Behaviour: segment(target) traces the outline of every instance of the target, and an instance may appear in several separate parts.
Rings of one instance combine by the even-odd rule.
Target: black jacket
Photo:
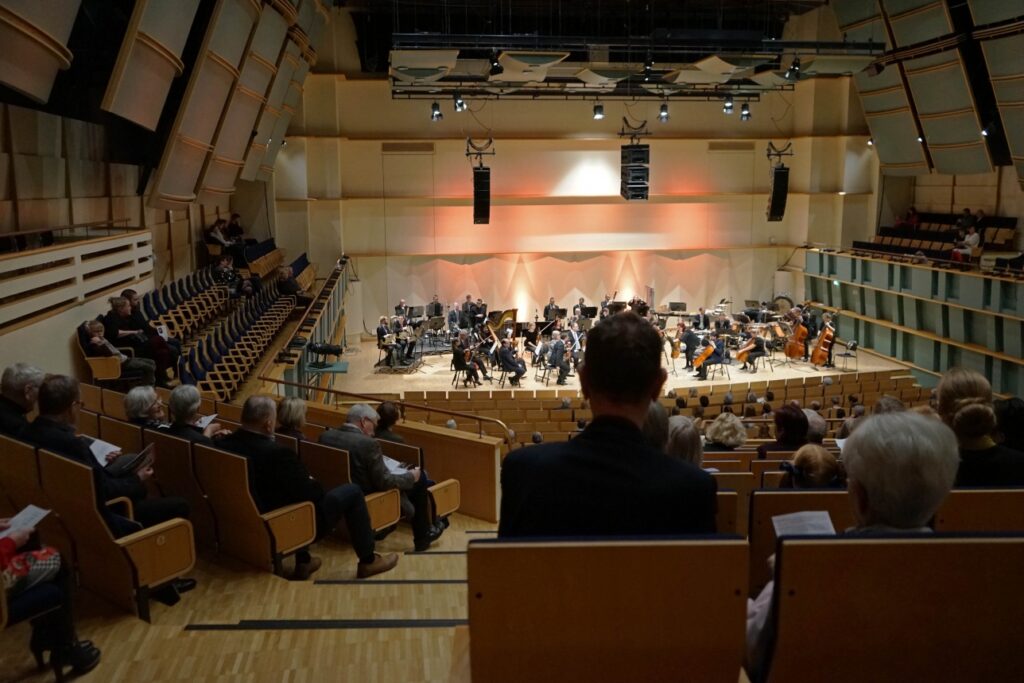
[[[245,457],[249,463],[250,484],[257,508],[263,513],[292,504],[309,501],[318,506],[324,494],[321,484],[310,476],[309,472],[292,450],[276,443],[273,437],[243,429],[238,430],[218,441],[218,447]]]
[[[0,396],[0,434],[11,437],[19,437],[24,430],[28,427],[29,423],[26,417],[26,413],[23,408],[6,397]]]
[[[158,426],[158,431],[163,432],[176,437],[204,445],[213,446],[215,442],[203,433],[203,431],[194,425],[186,425],[174,423],[165,425]]]
[[[661,535],[715,532],[716,484],[711,476],[694,465],[670,458],[645,444],[641,431],[634,424],[619,418],[597,417],[572,441],[534,446],[514,451],[505,458],[501,471],[502,494],[499,537],[594,535],[598,536]]]
[[[1024,486],[1024,454],[1002,445],[996,445],[990,448],[982,450],[960,450],[961,460],[955,484],[957,486]]]

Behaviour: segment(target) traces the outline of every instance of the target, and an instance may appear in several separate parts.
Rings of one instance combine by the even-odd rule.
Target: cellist
[[[762,331],[758,329],[753,334],[752,338],[736,353],[736,359],[744,362],[739,370],[749,370],[753,373],[756,372],[756,360],[766,355],[765,345],[765,341],[762,335]]]
[[[833,357],[833,349],[835,338],[834,314],[828,313],[823,313],[822,320],[821,332],[815,345],[815,353],[817,354],[819,346],[826,346],[827,354],[823,367],[828,368],[834,368]]]

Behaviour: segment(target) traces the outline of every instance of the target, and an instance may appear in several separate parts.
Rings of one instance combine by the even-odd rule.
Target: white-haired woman
[[[212,422],[204,428],[197,427],[196,423],[200,418],[199,411],[201,404],[201,396],[197,388],[192,385],[180,385],[171,392],[168,403],[170,424],[162,426],[160,430],[180,438],[208,445],[212,444],[212,438],[227,434],[231,431],[226,429],[220,423]]]
[[[747,436],[746,430],[740,418],[733,413],[723,412],[717,416],[713,422],[705,428],[705,437],[704,452],[725,452],[732,451],[745,443]]]
[[[126,414],[130,422],[147,428],[156,428],[163,424],[166,418],[165,408],[164,404],[152,386],[143,385],[134,387],[125,395],[124,406]]]

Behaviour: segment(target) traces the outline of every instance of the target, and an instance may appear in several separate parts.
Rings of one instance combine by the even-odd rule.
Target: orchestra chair
[[[928,534],[858,537],[809,537],[781,539],[776,556],[776,588],[773,603],[775,636],[767,682],[826,681],[837,683],[924,681],[934,682],[1018,680],[1024,665],[1024,652],[1011,634],[1019,632],[1020,615],[1024,612],[1024,591],[1019,590],[1020,569],[1024,564],[1024,536],[932,535]]]
[[[771,353],[766,351],[765,355],[759,357],[754,360],[754,367],[755,371],[759,370],[763,370],[767,369],[774,374],[774,366],[770,359],[771,357]]]
[[[843,365],[840,369],[845,372],[849,370],[848,366],[851,359],[854,365],[853,370],[855,373],[859,367],[858,350],[859,344],[857,340],[850,340],[845,345],[845,349],[839,353],[834,354],[834,359],[842,358]]]
[[[509,371],[499,366],[499,387],[504,388],[507,378]]]
[[[193,463],[192,443],[159,430],[143,429],[143,439],[146,445],[153,444],[155,453],[154,480],[157,488],[162,496],[178,496],[188,501],[190,518],[197,544],[201,548],[215,548],[217,544],[217,530],[212,508],[208,499],[199,485]]]
[[[755,596],[771,578],[771,572],[768,566],[768,558],[775,552],[777,540],[772,520],[774,516],[807,511],[827,511],[836,530],[840,532],[855,525],[852,503],[846,490],[824,489],[777,489],[753,491],[750,501],[749,539],[750,543],[750,593]]]
[[[149,596],[151,591],[189,573],[196,560],[192,526],[188,520],[176,518],[119,538],[113,537],[98,508],[94,471],[90,467],[41,449],[38,454],[41,485],[47,497],[74,540],[79,580],[82,585],[122,608],[136,613],[142,620],[150,621]]]
[[[731,381],[728,365],[723,358],[723,362],[716,363],[709,365],[707,375],[709,380],[715,379],[719,373],[724,373],[726,378]]]
[[[46,509],[53,510],[53,506],[43,489],[40,478],[38,459],[36,450],[32,445],[4,436],[0,436],[0,490],[11,512],[15,514],[30,504]],[[37,527],[37,532],[43,542],[57,548],[69,566],[74,567],[76,563],[75,545],[67,528],[62,522],[59,514],[52,513],[41,521]]]
[[[467,382],[468,380],[466,377],[466,370],[461,368],[455,368],[452,381],[450,386],[456,386],[461,378],[463,382]]]
[[[345,450],[309,441],[303,441],[298,444],[300,458],[310,473],[321,485],[325,491],[352,482],[350,469],[349,454]],[[391,489],[387,491],[371,493],[364,495],[370,518],[370,524],[375,532],[397,525],[401,517],[401,501],[399,489]]]
[[[691,681],[735,683],[740,673],[745,647],[746,592],[744,571],[748,550],[744,540],[681,537],[664,539],[545,541],[472,540],[467,551],[469,614],[468,639],[470,678],[478,683],[562,683],[566,681]],[[465,641],[465,632],[455,640]]]
[[[249,480],[249,466],[245,458],[208,446],[193,444],[193,457],[196,477],[212,508],[218,530],[224,530],[219,536],[219,551],[264,570],[271,569],[275,575],[283,575],[283,558],[312,543],[316,535],[316,515],[313,503],[305,502],[289,505],[264,513],[260,513],[252,496]]]

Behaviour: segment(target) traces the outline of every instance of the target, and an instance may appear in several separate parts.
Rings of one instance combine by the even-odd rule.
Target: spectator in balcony
[[[244,229],[240,222],[240,214],[236,213],[232,213],[229,220],[224,228],[224,236],[236,243],[243,243],[250,246],[258,244],[258,240],[246,237]]]
[[[903,217],[897,221],[894,227],[898,229],[916,229],[919,223],[919,216],[915,207],[911,206]]]
[[[19,362],[7,367],[3,372],[0,382],[0,434],[16,438],[29,424],[26,416],[35,409],[39,388],[46,374],[41,369],[28,364]]]
[[[310,294],[306,292],[296,280],[291,267],[287,266],[282,266],[278,268],[278,291],[282,294],[296,297],[296,302],[298,306],[305,307],[311,303],[313,298]]]
[[[958,262],[969,261],[975,248],[979,247],[980,243],[980,235],[973,223],[967,227],[967,232],[963,240],[955,243],[954,248],[951,253],[951,260]]]
[[[972,214],[969,208],[964,208],[962,213],[955,223],[955,228],[959,230],[966,231],[968,227],[976,225],[976,219]]]
[[[980,231],[984,229],[983,220],[984,222],[986,218],[986,214],[983,210],[979,209],[975,214],[975,227]]]
[[[173,338],[164,339],[157,328],[146,318],[141,308],[141,298],[135,289],[126,289],[121,293],[121,297],[127,300],[130,306],[130,314],[127,323],[131,328],[141,330],[147,339],[150,353],[146,356],[153,358],[157,363],[159,376],[162,367],[168,379],[173,379],[173,371],[177,364],[181,349],[181,344],[180,340]],[[166,369],[172,369],[171,375],[166,373]]]
[[[204,239],[207,244],[218,245],[225,249],[232,246],[237,242],[228,235],[228,223],[223,219],[218,218],[205,232]]]
[[[176,359],[168,345],[156,334],[156,342],[149,335],[150,327],[141,316],[133,316],[130,300],[123,296],[109,298],[111,310],[102,317],[106,337],[115,347],[131,347],[134,357],[154,360],[156,368],[156,380],[159,385],[166,386],[175,377],[174,370]]]
[[[84,323],[86,341],[83,346],[87,357],[116,357],[120,359],[122,374],[130,376],[137,375],[143,384],[154,385],[156,380],[156,363],[149,358],[130,357],[123,353],[106,339],[104,326],[102,322],[95,320]]]
[[[993,437],[998,425],[991,388],[987,379],[976,371],[955,367],[946,372],[938,386],[938,411],[943,420],[956,433],[961,459],[956,482],[958,486],[1024,486],[1024,454],[997,443]]]

